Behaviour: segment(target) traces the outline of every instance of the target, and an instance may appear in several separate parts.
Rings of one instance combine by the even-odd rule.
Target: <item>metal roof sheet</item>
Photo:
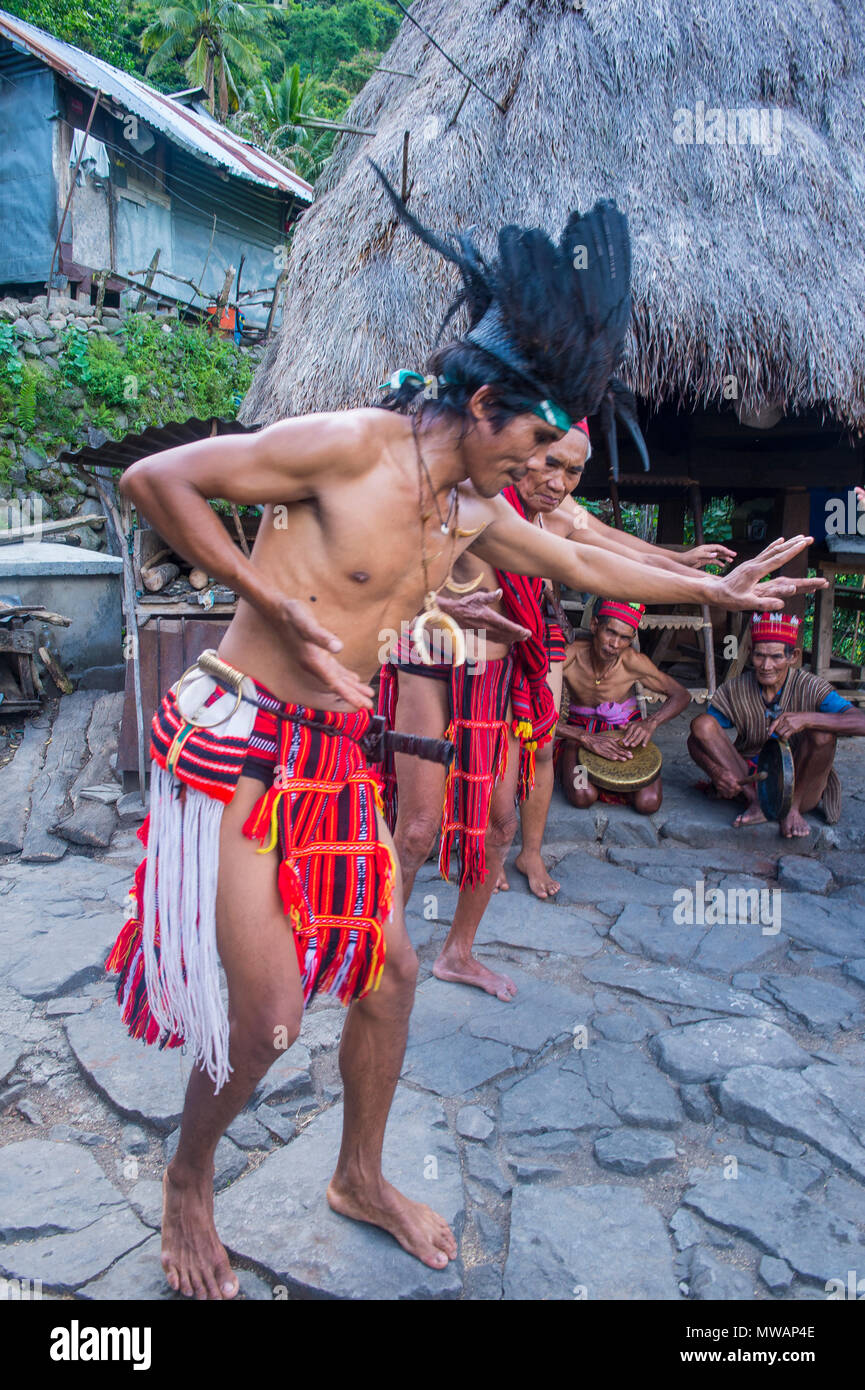
[[[305,202],[312,202],[313,190],[307,182],[249,142],[229,131],[210,116],[194,110],[149,86],[141,80],[70,44],[57,39],[38,27],[0,10],[0,33],[68,79],[95,91],[100,88],[104,95],[188,151],[242,179],[290,194]]]

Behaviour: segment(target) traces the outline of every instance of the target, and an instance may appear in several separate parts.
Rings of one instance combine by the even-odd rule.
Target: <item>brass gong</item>
[[[654,781],[662,767],[662,755],[656,744],[650,742],[632,750],[632,758],[625,761],[617,761],[600,756],[582,747],[578,750],[578,762],[585,766],[591,783],[603,790],[622,793],[638,790]],[[598,731],[620,740],[627,730]]]

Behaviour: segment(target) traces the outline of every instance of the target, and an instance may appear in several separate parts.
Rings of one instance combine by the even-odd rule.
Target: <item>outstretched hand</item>
[[[530,630],[509,620],[493,606],[502,596],[502,589],[492,591],[478,590],[458,598],[452,598],[442,591],[438,593],[436,601],[441,610],[456,621],[465,630],[483,631],[489,640],[511,644],[529,638]]]
[[[277,618],[281,636],[293,652],[298,665],[317,680],[326,688],[344,700],[354,709],[373,709],[373,689],[340,662],[334,654],[342,650],[343,643],[336,635],[324,627],[315,619],[309,606],[301,600],[287,599],[280,603]]]
[[[736,552],[721,543],[707,543],[702,545],[693,547],[680,553],[678,557],[681,562],[695,568],[701,568],[710,564],[722,566],[728,566],[736,557]]]
[[[709,602],[730,610],[780,610],[788,599],[800,593],[810,592],[827,587],[827,580],[818,578],[778,578],[762,582],[765,576],[782,567],[813,543],[813,538],[799,535],[788,540],[781,538],[772,543],[751,560],[742,562],[726,575],[710,580],[712,592]]]

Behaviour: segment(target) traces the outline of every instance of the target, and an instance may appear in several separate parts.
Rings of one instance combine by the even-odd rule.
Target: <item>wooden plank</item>
[[[27,721],[23,738],[10,762],[0,769],[0,854],[18,853],[22,848],[30,810],[32,787],[43,765],[50,732],[48,714],[42,714]],[[0,710],[7,708],[5,700]]]
[[[825,677],[832,661],[832,643],[835,577],[833,572],[828,574],[829,584],[826,589],[817,591],[815,595],[815,608],[813,634],[813,650],[812,669],[817,674]],[[825,575],[831,567],[820,565],[818,569],[818,576]]]
[[[4,625],[0,625],[0,652],[27,654],[33,654],[36,649],[36,632],[28,630],[8,628]]]
[[[67,843],[52,832],[64,805],[69,788],[81,766],[86,749],[86,733],[95,697],[94,692],[78,691],[62,699],[52,729],[43,767],[33,784],[32,805],[22,848],[22,859],[26,862],[45,862],[61,858],[67,850]]]
[[[95,848],[107,848],[117,825],[116,813],[113,806],[84,798],[80,795],[86,787],[114,782],[114,774],[111,759],[117,750],[119,727],[123,704],[123,694],[107,693],[98,696],[94,703],[86,737],[89,758],[72,783],[69,792],[73,805],[73,814],[57,822],[55,832],[68,842]]]

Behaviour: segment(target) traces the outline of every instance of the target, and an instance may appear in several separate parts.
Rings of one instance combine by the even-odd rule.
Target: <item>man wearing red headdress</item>
[[[558,729],[557,760],[566,797],[577,808],[586,808],[598,800],[631,805],[641,814],[651,814],[661,806],[662,786],[660,774],[649,784],[632,792],[611,793],[600,791],[577,770],[580,748],[617,762],[631,761],[635,750],[652,740],[659,726],[681,714],[691,699],[686,688],[656,667],[646,655],[634,649],[633,642],[646,608],[642,604],[603,599],[598,603],[588,633],[580,633],[568,647],[563,669],[566,699]],[[666,696],[664,703],[649,719],[641,720],[635,696],[635,685],[638,680],[648,689]]]
[[[838,822],[841,806],[841,785],[833,765],[837,735],[865,735],[865,713],[851,705],[824,678],[798,669],[800,620],[775,611],[752,615],[752,668],[720,685],[706,711],[693,720],[688,745],[692,759],[707,772],[718,795],[729,800],[741,794],[748,804],[733,824],[748,825],[765,821],[754,782],[744,782],[755,770],[760,749],[770,736],[789,740],[795,764],[795,789],[791,810],[780,822],[781,835],[790,838],[806,836],[811,832],[803,814],[821,805],[828,823]],[[728,729],[736,730],[733,744],[724,733]]]

